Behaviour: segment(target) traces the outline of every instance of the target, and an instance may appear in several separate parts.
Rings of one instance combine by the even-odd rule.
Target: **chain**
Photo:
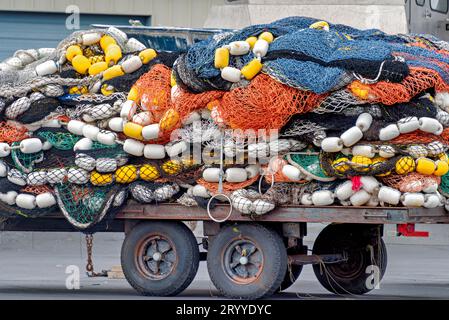
[[[103,270],[99,273],[94,272],[94,268],[92,259],[93,239],[93,235],[91,234],[86,234],[85,237],[86,241],[87,257],[86,272],[89,278],[90,277],[107,277],[107,271]]]

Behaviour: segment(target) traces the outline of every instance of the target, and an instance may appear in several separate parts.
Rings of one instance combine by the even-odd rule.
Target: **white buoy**
[[[126,46],[127,52],[133,52],[142,51],[146,49],[146,46],[135,38],[131,38],[126,42]]]
[[[330,137],[323,139],[321,143],[321,149],[325,152],[332,152],[330,153],[340,152],[343,148],[343,142],[341,138],[337,137]]]
[[[430,133],[435,134],[441,129],[441,124],[436,119],[427,117],[421,117],[419,120],[419,129],[422,131]]]
[[[421,207],[424,205],[425,199],[424,195],[421,193],[406,193],[402,196],[401,201],[402,199],[402,204],[406,207]]]
[[[252,201],[249,200],[249,199],[242,196],[237,196],[232,198],[232,206],[237,210],[243,214],[251,214],[252,212]]]
[[[99,134],[100,130],[99,128],[93,125],[87,124],[83,127],[83,136],[92,140],[93,141],[97,141],[97,135]]]
[[[271,211],[275,208],[275,204],[264,200],[262,199],[256,199],[256,200],[252,202],[251,211],[252,211],[257,215],[263,215]]]
[[[333,192],[332,192],[328,190],[319,190],[321,191],[316,191],[312,193],[312,201],[315,206],[326,206],[330,205],[334,203],[335,196],[334,196]]]
[[[425,201],[423,205],[426,208],[435,208],[441,206],[442,204],[440,197],[436,194],[426,194],[425,197]]]
[[[47,179],[48,183],[53,184],[62,183],[65,179],[67,175],[67,170],[63,168],[60,168],[56,169],[52,169],[48,170],[47,175]]]
[[[6,143],[0,143],[0,158],[6,157],[10,155],[10,150],[11,152],[10,146]]]
[[[420,124],[418,118],[416,117],[407,117],[399,120],[397,124],[399,130],[401,134],[409,133],[417,130],[420,128]]]
[[[205,181],[210,182],[219,182],[220,169],[218,168],[208,168],[204,170],[202,176]]]
[[[121,106],[120,117],[126,119],[131,120],[134,115],[136,111],[137,107],[136,103],[132,100],[126,100]]]
[[[357,145],[352,148],[352,152],[353,156],[362,156],[370,158],[372,158],[376,155],[375,151],[373,147],[369,145]]]
[[[192,195],[197,197],[206,198],[210,198],[211,196],[211,195],[207,189],[203,186],[199,184],[196,184],[192,189]]]
[[[6,177],[8,172],[8,168],[5,162],[4,162],[0,160],[0,177]]]
[[[379,189],[381,185],[374,176],[362,176],[360,179],[361,185],[362,183],[362,188],[371,194],[375,193]]]
[[[148,159],[164,159],[165,157],[165,148],[163,145],[153,144],[146,144],[144,148],[144,157]]]
[[[353,206],[362,206],[366,204],[370,199],[372,195],[365,190],[363,188],[355,193],[350,197],[350,201]]]
[[[75,165],[85,170],[90,171],[94,170],[96,166],[96,159],[92,157],[85,154],[77,154],[75,158]]]
[[[260,39],[258,39],[254,45],[253,50],[253,52],[256,57],[259,57],[264,58],[267,53],[269,48],[269,44],[266,40]]]
[[[38,186],[45,185],[47,182],[47,175],[46,171],[34,171],[36,172],[32,172],[27,175],[27,181],[26,179],[27,185],[34,186]]]
[[[16,191],[9,191],[5,194],[4,198],[4,202],[9,205],[15,205],[18,194]]]
[[[224,80],[235,83],[240,81],[242,75],[240,70],[236,68],[232,67],[224,67],[221,72],[221,76]]]
[[[304,193],[301,198],[301,204],[304,205],[310,206],[313,205],[312,199],[312,195],[309,193]]]
[[[372,195],[370,199],[366,204],[366,206],[372,207],[376,207],[379,206],[379,200],[377,196],[373,195]]]
[[[123,146],[123,150],[129,154],[139,157],[143,156],[144,152],[144,148],[146,146],[142,143],[136,140],[132,139],[126,139]]]
[[[391,124],[386,127],[381,129],[379,132],[379,139],[382,141],[388,141],[393,139],[399,136],[400,134],[398,126],[395,124]]]
[[[84,122],[76,120],[70,120],[67,125],[67,129],[70,133],[80,136],[84,135],[83,134],[83,129],[86,124]]]
[[[166,146],[166,151],[168,156],[171,157],[175,157],[181,154],[187,150],[188,150],[189,146],[189,144],[185,141],[181,141],[176,143],[171,146]]]
[[[224,177],[227,182],[234,183],[238,183],[243,182],[247,180],[247,173],[245,169],[243,168],[228,168],[225,172],[225,173]]]
[[[31,210],[36,208],[36,198],[34,195],[28,194],[18,194],[15,200],[17,206],[24,209],[28,209]]]
[[[41,77],[53,74],[57,72],[58,71],[58,67],[55,61],[51,60],[49,60],[40,64],[35,67],[35,71],[37,74],[37,75]]]
[[[80,184],[78,185],[86,184],[89,182],[90,174],[89,172],[83,169],[77,168],[70,168],[68,171],[68,175],[67,175],[69,183]]]
[[[83,138],[76,143],[73,148],[74,151],[86,151],[91,150],[93,145],[93,141],[91,139],[87,138]]]
[[[82,35],[82,45],[87,46],[89,46],[95,44],[99,42],[101,38],[101,34],[99,33],[87,33]]]
[[[108,123],[108,127],[113,131],[118,132],[123,132],[123,128],[124,122],[122,118],[118,117],[113,117],[115,118],[111,118]]]
[[[302,177],[301,172],[299,169],[291,165],[284,165],[282,168],[282,174],[290,180],[293,181],[297,181],[301,180]]]
[[[345,131],[340,137],[343,142],[344,146],[349,147],[353,146],[355,144],[363,138],[363,133],[359,127],[355,126]]]
[[[393,205],[398,205],[401,197],[401,192],[397,190],[390,187],[384,186],[383,186],[379,189],[378,198],[380,202],[382,202]]]
[[[97,136],[97,141],[102,144],[110,146],[112,146],[116,144],[117,135],[114,133],[109,131],[101,130],[100,131]]]
[[[43,145],[41,140],[37,138],[28,138],[30,139],[25,139],[20,142],[20,150],[22,153],[29,154],[36,153],[42,151]]]
[[[353,185],[351,180],[348,180],[339,185],[337,187],[335,190],[335,195],[340,201],[344,201],[349,199],[355,192],[352,188]]]
[[[52,193],[46,192],[47,193],[43,193],[36,196],[36,203],[38,207],[42,209],[50,207],[56,204],[56,200]]]
[[[373,121],[373,118],[371,114],[367,113],[363,113],[361,114],[360,114],[356,122],[356,126],[363,132],[365,132],[370,128]]]
[[[235,55],[237,56],[242,55],[246,55],[250,50],[250,46],[248,42],[244,41],[234,41],[229,44],[229,52],[231,55]]]
[[[141,60],[139,56],[134,56],[129,59],[123,62],[121,66],[122,66],[123,71],[128,74],[131,73],[135,72],[137,70],[143,65]]]
[[[109,158],[100,158],[96,160],[96,170],[100,173],[111,173],[116,171],[117,169],[117,163],[115,159]]]
[[[153,124],[143,127],[142,132],[142,137],[146,140],[153,140],[158,138],[159,136],[160,128],[158,123],[154,124]]]
[[[255,177],[260,174],[260,165],[258,164],[251,164],[253,165],[248,165],[245,169],[247,173],[247,178],[250,179]]]
[[[395,156],[396,153],[394,148],[392,146],[388,146],[386,145],[384,146],[380,146],[379,149],[379,156],[383,157],[384,158],[390,158],[394,156]]]

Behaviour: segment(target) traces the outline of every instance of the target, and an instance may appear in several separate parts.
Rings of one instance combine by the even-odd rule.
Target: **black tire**
[[[333,293],[362,295],[374,289],[373,285],[367,286],[368,277],[374,278],[367,271],[369,266],[374,265],[379,268],[379,281],[383,278],[387,265],[387,254],[386,247],[384,242],[378,232],[377,235],[367,232],[368,228],[356,225],[344,224],[339,225],[329,225],[319,234],[314,244],[313,250],[313,254],[329,254],[346,252],[348,260],[344,262],[325,264],[325,268],[319,264],[312,265],[314,272],[321,285],[329,291]],[[373,259],[371,259],[371,251],[373,254]]]
[[[278,291],[281,292],[286,290],[292,286],[296,281],[299,277],[303,269],[303,265],[289,265],[287,269],[286,273]]]
[[[131,286],[142,295],[153,296],[174,296],[180,293],[188,287],[193,280],[197,272],[199,264],[199,247],[193,234],[184,224],[177,222],[167,222],[159,221],[141,223],[135,226],[126,237],[123,243],[121,251],[121,263],[125,277]]]
[[[272,295],[278,290],[285,276],[287,267],[287,254],[281,237],[273,231],[256,223],[224,227],[214,238],[209,245],[207,260],[209,274],[212,281],[221,294],[229,298],[242,299],[258,299]],[[242,258],[247,258],[247,263],[243,262]],[[240,262],[233,266],[238,261]]]

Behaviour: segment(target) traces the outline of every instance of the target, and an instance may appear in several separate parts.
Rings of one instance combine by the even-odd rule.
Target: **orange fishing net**
[[[416,172],[411,173],[406,175],[398,175],[394,174],[381,178],[382,182],[386,185],[396,189],[402,192],[420,192],[427,188],[431,187],[437,184],[438,186],[441,182],[441,178],[436,176],[428,175],[423,175]]]
[[[28,131],[24,126],[18,125],[14,125],[7,122],[0,122],[0,142],[4,142],[9,143],[16,142],[20,141],[29,137]]]
[[[180,119],[182,119],[189,115],[193,111],[201,109],[206,108],[208,103],[215,100],[219,99],[223,96],[225,92],[221,91],[207,91],[202,93],[196,94],[183,90],[179,88],[176,94],[176,98],[174,104],[175,110],[179,113]]]
[[[42,194],[48,192],[52,192],[52,189],[49,187],[45,185],[40,185],[42,186],[27,186],[20,190],[23,192],[28,193],[30,193],[36,195]]]
[[[235,183],[223,182],[223,194],[227,194],[231,193],[236,190],[245,188],[249,186],[259,179],[259,175],[240,183]],[[203,186],[210,192],[213,194],[217,194],[218,192],[218,183],[214,183],[208,182],[201,178],[197,180],[197,183]]]
[[[157,64],[152,67],[150,71],[141,76],[134,86],[137,91],[137,101],[143,111],[151,111],[155,121],[159,121],[162,116],[171,106],[171,85],[170,87],[171,70],[166,66],[161,64]]]
[[[441,78],[438,72],[430,69],[414,67],[410,67],[410,74],[400,83],[390,83],[392,82],[381,81],[371,85],[363,84],[359,81],[352,82],[348,87],[355,95],[371,103],[382,103],[386,105],[392,105],[397,103],[408,102],[416,95],[434,86],[437,91],[449,91],[449,86]]]
[[[445,128],[440,136],[418,130],[410,133],[402,134],[396,138],[388,142],[395,144],[404,145],[411,144],[426,144],[430,143],[434,141],[439,141],[445,144],[449,144],[449,128]]]
[[[285,125],[291,116],[297,113],[304,113],[310,111],[323,101],[326,95],[318,95],[312,92],[299,90],[280,83],[265,74],[260,74],[252,80],[248,86],[234,89],[224,95],[219,105],[218,110],[223,119],[231,128],[250,129],[278,129]]]

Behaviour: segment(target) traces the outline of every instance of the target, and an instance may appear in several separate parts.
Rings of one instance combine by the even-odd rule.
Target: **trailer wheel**
[[[364,294],[374,289],[376,284],[382,279],[385,273],[387,264],[387,254],[386,247],[384,242],[377,232],[377,236],[369,235],[363,231],[368,229],[355,225],[343,225],[329,225],[321,232],[314,243],[313,254],[333,254],[342,253],[346,255],[347,260],[343,262],[320,264],[313,265],[313,269],[316,276],[320,283],[330,292],[340,294],[354,294],[359,295]]]
[[[207,257],[208,271],[212,281],[221,294],[229,298],[250,299],[257,299],[271,295],[278,289],[284,278],[287,266],[287,254],[281,237],[273,231],[258,224],[242,224],[223,228],[210,243]]]
[[[132,287],[142,295],[155,296],[173,296],[178,294],[188,287],[193,280],[197,272],[199,264],[199,251],[196,239],[191,231],[184,224],[176,222],[165,222],[160,221],[141,223],[134,227],[126,237],[122,246],[121,255],[121,263],[125,277]]]

